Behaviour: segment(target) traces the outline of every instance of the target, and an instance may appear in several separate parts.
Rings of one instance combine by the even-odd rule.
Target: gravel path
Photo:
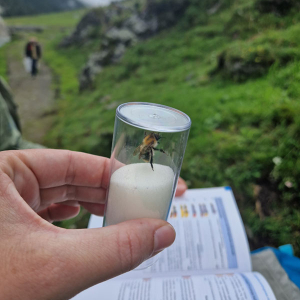
[[[8,53],[8,60],[9,82],[14,95],[15,101],[19,107],[19,114],[24,138],[33,142],[43,144],[44,136],[51,127],[53,120],[53,114],[50,112],[53,111],[55,102],[54,99],[54,93],[51,87],[52,77],[50,69],[46,66],[42,60],[39,67],[39,73],[36,78],[32,78],[30,74],[26,73],[23,64],[23,58],[22,53],[24,45],[20,42],[18,45],[21,52],[17,52],[15,48],[11,53]]]

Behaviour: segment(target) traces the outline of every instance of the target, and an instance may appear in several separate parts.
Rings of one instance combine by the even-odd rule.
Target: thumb
[[[60,269],[60,276],[63,276],[64,280],[57,283],[61,285],[61,291],[70,291],[69,297],[93,285],[111,278],[133,269],[145,260],[172,244],[175,238],[175,232],[172,226],[165,221],[153,219],[138,219],[103,228],[83,230],[70,230],[65,232],[61,237],[59,243],[60,258],[59,261],[64,261]]]

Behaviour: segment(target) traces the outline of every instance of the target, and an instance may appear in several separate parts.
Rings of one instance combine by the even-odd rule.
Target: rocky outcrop
[[[100,13],[100,11],[95,9],[87,13],[81,20],[72,34],[64,39],[63,40],[60,45],[62,47],[68,47],[74,45],[78,46],[79,45],[83,44],[90,40],[92,37],[93,39],[93,32],[95,35],[95,31],[99,31],[100,33],[100,27],[108,22],[108,20],[106,20],[106,16],[104,14]]]
[[[88,61],[84,67],[80,75],[79,82],[80,80],[80,91],[88,88],[92,88],[95,77],[103,70],[103,68],[113,63],[117,63],[123,56],[125,52],[127,47],[131,45],[136,39],[125,31],[118,32],[120,31],[114,31],[114,27],[109,35],[105,37],[108,38],[103,42],[102,51],[95,53],[91,54]],[[116,32],[119,34],[115,36]],[[115,37],[117,36],[121,39]]]
[[[144,20],[146,20],[148,24],[156,24],[156,28],[151,32],[155,33],[159,31],[167,28],[174,25],[183,15],[188,7],[193,1],[187,0],[170,0],[158,1],[148,0],[148,4],[142,16]]]
[[[68,37],[64,39],[60,45],[62,47],[68,47],[74,45],[79,46],[88,42],[95,38],[101,40],[100,51],[91,55],[90,56],[80,75],[80,91],[93,86],[93,82],[97,74],[101,72],[105,66],[118,62],[122,58],[128,47],[132,46],[140,40],[148,38],[154,35],[160,31],[174,25],[184,13],[189,4],[189,0],[166,0],[156,1],[148,0],[146,7],[142,12],[138,7],[132,8],[123,5],[119,3],[114,3],[107,8],[95,9],[86,14],[77,26],[74,32]]]
[[[291,43],[289,47],[282,47],[278,48],[278,44],[282,42],[278,39],[263,41],[258,39],[257,41],[245,41],[242,43],[236,43],[235,46],[228,48],[219,55],[216,68],[209,73],[212,76],[219,74],[223,77],[238,82],[243,82],[249,79],[260,77],[267,73],[270,68],[274,63],[283,66],[292,61],[297,57],[296,50],[299,46],[296,44],[292,45]]]
[[[220,54],[218,58],[218,63],[216,68],[210,72],[210,76],[213,76],[219,74],[225,78],[238,82],[243,82],[251,78],[255,78],[264,75],[275,61],[275,57],[269,53],[262,57],[255,53],[251,56],[247,57],[243,57],[242,55],[234,54],[227,50]]]
[[[6,43],[10,41],[10,36],[7,28],[2,18],[0,16],[0,47],[4,45]]]
[[[79,78],[80,84],[80,91],[85,90],[83,89],[91,88],[93,85],[94,80],[96,75],[100,73],[102,71],[103,67],[110,63],[111,55],[109,51],[101,51],[103,52],[91,54],[88,61],[84,67],[81,73]]]

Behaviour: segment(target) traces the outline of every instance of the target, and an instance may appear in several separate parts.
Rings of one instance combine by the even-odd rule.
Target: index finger
[[[101,187],[105,188],[108,186],[109,176],[109,159],[102,157],[89,154],[64,150],[38,149],[30,150],[16,151],[17,156],[21,159],[34,174],[39,184],[40,188],[48,188],[65,185],[71,185],[91,187]]]

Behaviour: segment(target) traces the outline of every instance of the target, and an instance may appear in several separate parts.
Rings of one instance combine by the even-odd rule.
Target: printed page
[[[157,262],[148,269],[141,271],[132,271],[120,277],[125,278],[158,277],[171,276],[194,275],[224,273],[243,272],[247,272],[251,271],[251,261],[249,248],[244,228],[232,191],[229,187],[201,189],[188,190],[183,197],[175,198],[171,206],[170,212],[168,220],[174,227],[176,231],[176,239],[173,245],[161,253]],[[89,227],[93,228],[102,226],[102,218],[92,216]]]
[[[154,278],[135,279],[119,280],[113,280],[97,285],[82,293],[76,296],[73,300],[83,300],[87,299],[92,300],[162,300],[276,300],[276,299],[270,287],[262,275],[258,273],[234,273],[230,274],[197,276]]]

